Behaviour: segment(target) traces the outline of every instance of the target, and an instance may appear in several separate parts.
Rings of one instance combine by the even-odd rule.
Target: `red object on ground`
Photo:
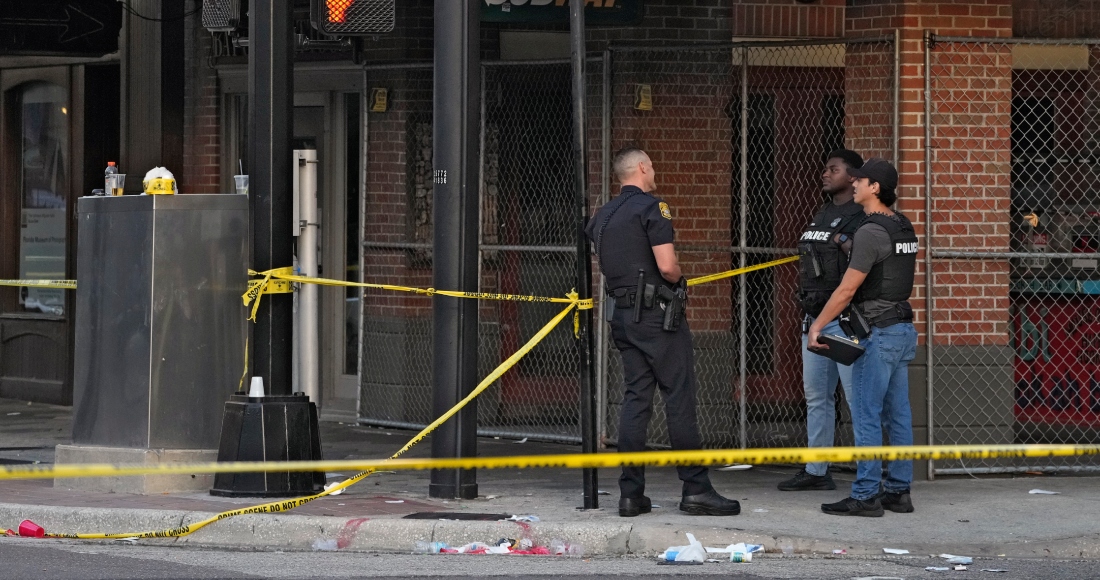
[[[18,531],[19,536],[40,538],[44,537],[45,531],[42,527],[29,520],[24,520],[19,524]]]
[[[7,529],[5,533],[5,536],[16,536],[18,535],[15,531],[11,529]]]

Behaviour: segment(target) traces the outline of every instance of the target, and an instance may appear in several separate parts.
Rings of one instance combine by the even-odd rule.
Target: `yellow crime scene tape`
[[[30,287],[41,288],[75,289],[77,286],[77,280],[23,280],[17,279],[13,280],[5,279],[0,279],[0,286]]]
[[[252,471],[322,471],[363,470],[355,475],[319,493],[302,497],[265,503],[223,512],[201,521],[171,529],[139,532],[104,533],[45,534],[51,538],[89,539],[162,538],[186,536],[212,523],[231,517],[254,513],[278,513],[290,510],[354,485],[380,468],[411,462],[406,469],[467,468],[465,462],[491,461],[482,468],[513,467],[609,467],[633,464],[671,465],[690,457],[689,463],[750,462],[743,458],[724,461],[713,451],[644,453],[640,454],[569,455],[439,460],[400,460],[401,456],[481,394],[548,335],[570,312],[574,311],[574,333],[580,332],[577,311],[595,307],[592,299],[580,300],[575,290],[563,298],[439,290],[394,285],[352,282],[294,275],[292,268],[286,267],[260,272],[249,270],[250,275],[263,277],[250,280],[242,298],[245,306],[252,306],[250,320],[254,320],[262,294],[293,292],[292,282],[334,286],[357,287],[474,299],[567,304],[565,308],[545,325],[520,349],[497,367],[466,397],[422,430],[388,459],[367,461],[256,462],[232,462],[189,465],[180,464],[155,467],[112,465],[84,465],[5,467],[0,470],[0,479],[88,477],[150,474],[247,472]],[[690,280],[688,284],[693,285],[725,278],[798,260],[795,256]],[[17,281],[32,283],[12,285],[76,288],[75,281]],[[758,450],[778,457],[776,450]],[[728,450],[745,457],[745,450]],[[44,284],[71,283],[65,286],[48,286]],[[447,461],[454,463],[451,467],[444,467]],[[805,450],[786,450],[797,453]],[[491,462],[501,463],[494,467]]]
[[[816,462],[834,463],[873,460],[885,461],[1012,458],[1043,458],[1100,455],[1100,445],[1017,444],[796,448],[774,448],[628,452],[589,454],[565,454],[435,459],[425,458],[397,459],[428,433],[428,427],[391,458],[370,460],[337,460],[270,462],[238,462],[143,465],[118,465],[108,464],[7,466],[0,468],[0,479],[25,479],[214,473],[352,471],[364,471],[340,484],[341,489],[380,469],[395,471],[416,471],[440,469],[615,468],[625,466],[663,466],[749,464],[802,464]],[[244,513],[267,513],[291,508],[265,509],[262,505],[219,514],[214,520]],[[300,505],[333,492],[335,488],[324,493],[265,505],[296,503]],[[119,534],[130,538],[137,534]]]

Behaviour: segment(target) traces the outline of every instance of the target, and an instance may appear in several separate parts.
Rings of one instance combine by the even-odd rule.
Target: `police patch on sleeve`
[[[671,220],[672,216],[668,204],[664,202],[659,202],[659,207],[661,215],[665,218]]]

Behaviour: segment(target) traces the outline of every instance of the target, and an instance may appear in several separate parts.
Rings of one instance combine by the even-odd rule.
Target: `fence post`
[[[741,50],[740,147],[740,197],[739,240],[740,256],[739,267],[746,267],[748,179],[748,63],[747,55],[749,48],[743,46]],[[740,276],[737,281],[739,289],[739,437],[741,449],[747,448],[747,343],[747,311],[746,307],[747,297],[747,281],[745,276]]]
[[[573,151],[577,234],[577,291],[580,299],[591,299],[592,272],[589,243],[584,232],[588,220],[587,187],[587,128],[586,101],[584,3],[574,1],[570,6],[570,27],[571,39],[573,110]],[[594,379],[592,361],[592,309],[578,311],[580,326],[576,342],[579,356],[580,402],[580,418],[582,453],[597,453],[597,438],[595,419]],[[598,509],[598,485],[596,469],[583,469],[583,509]]]
[[[924,144],[925,180],[925,256],[924,260],[925,272],[926,352],[926,391],[927,417],[927,445],[934,445],[934,414],[933,347],[934,329],[933,312],[932,231],[932,175],[931,166],[932,156],[931,139],[932,135],[931,124],[931,73],[930,69],[932,44],[931,32],[926,31],[924,37],[924,108],[925,140]],[[934,480],[935,475],[934,460],[927,460],[927,480]]]
[[[608,304],[602,300],[606,286],[606,279],[601,272],[599,279],[598,293],[600,322],[596,325],[596,379],[595,383],[596,395],[596,421],[598,444],[601,448],[607,433],[607,417],[608,363],[609,349],[607,324],[603,322],[604,309]],[[612,75],[611,71],[612,55],[609,48],[604,50],[602,58],[602,95],[601,152],[601,192],[599,200],[600,205],[607,203],[610,197],[611,107]]]

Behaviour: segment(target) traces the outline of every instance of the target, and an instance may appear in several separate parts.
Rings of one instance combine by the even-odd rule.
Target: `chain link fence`
[[[482,75],[480,218],[480,292],[564,297],[576,285],[576,221],[572,169],[572,106],[569,61],[543,61],[483,62]],[[432,122],[432,65],[367,68],[367,90],[387,88],[389,110],[367,114],[367,177],[364,269],[368,280],[418,287],[432,286]],[[364,296],[364,371],[361,375],[360,423],[419,429],[431,421],[431,298],[367,290]],[[579,443],[579,361],[570,324],[562,324],[478,399],[479,434]],[[479,376],[485,376],[520,347],[562,309],[556,304],[482,301],[479,308]],[[602,59],[589,59],[591,155],[598,175],[603,149],[601,145]],[[602,189],[597,177],[592,190]]]
[[[644,148],[655,161],[659,195],[671,204],[677,231],[677,251],[686,276],[699,276],[793,255],[800,231],[823,202],[820,177],[828,151],[845,146],[865,155],[895,159],[897,57],[892,37],[842,41],[760,42],[704,47],[614,49],[610,77],[611,151],[630,144]],[[800,310],[796,301],[798,285],[796,266],[787,265],[693,288],[688,317],[695,343],[699,423],[706,447],[805,446],[805,404],[802,385]],[[607,442],[615,442],[621,398],[621,363],[616,352],[602,343],[599,353],[607,358],[606,409],[602,424]],[[663,404],[658,406],[650,428],[650,445],[668,446]],[[853,443],[847,404],[838,398],[838,445]]]
[[[930,246],[932,311],[928,419],[929,439],[937,444],[970,443],[1094,443],[1100,440],[1100,147],[1100,42],[1093,40],[974,39],[931,37],[927,50],[929,201],[932,220]],[[943,474],[1049,470],[1097,470],[1095,457],[937,461],[934,472]]]

